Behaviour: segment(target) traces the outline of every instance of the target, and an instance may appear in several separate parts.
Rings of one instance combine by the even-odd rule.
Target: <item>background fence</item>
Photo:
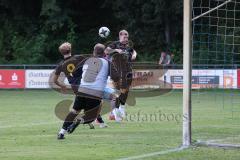
[[[19,89],[46,89],[50,88],[49,83],[49,79],[50,75],[53,71],[56,65],[48,64],[46,65],[0,65],[0,89],[8,89],[12,88]],[[194,65],[192,73],[192,87],[196,89],[205,88],[212,88],[235,89],[240,88],[240,70],[240,66],[236,65],[209,65],[203,64],[201,65]],[[139,77],[144,77],[145,80],[155,76],[155,81],[162,81],[171,84],[172,88],[177,89],[181,89],[183,81],[183,74],[182,65],[169,65],[163,66],[156,63],[150,62],[143,63],[133,63],[134,73],[134,77],[139,79]]]

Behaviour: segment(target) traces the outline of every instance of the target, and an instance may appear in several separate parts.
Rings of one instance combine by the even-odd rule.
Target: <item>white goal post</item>
[[[183,116],[182,137],[182,146],[185,147],[189,147],[192,143],[192,133],[192,125],[191,127],[192,119],[192,99],[191,95],[192,83],[192,60],[193,44],[192,46],[193,40],[193,34],[192,32],[193,28],[192,23],[196,20],[211,13],[212,12],[222,7],[227,5],[229,3],[234,1],[232,0],[224,0],[220,1],[223,2],[217,6],[213,8],[211,8],[207,11],[195,17],[192,17],[193,13],[193,11],[192,0],[184,0],[183,7],[183,60]],[[199,142],[200,145],[214,146],[221,147],[240,147],[240,145],[223,144],[217,143],[203,142]]]
[[[191,104],[191,89],[192,69],[192,44],[191,39],[192,41],[192,4],[191,0],[184,0],[184,4],[183,8],[184,10],[183,18],[184,16],[183,29],[183,73],[184,71],[183,80],[183,136],[183,140],[182,145],[186,147],[191,145]]]

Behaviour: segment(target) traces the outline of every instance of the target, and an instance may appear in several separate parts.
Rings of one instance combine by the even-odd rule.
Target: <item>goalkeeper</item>
[[[66,92],[66,86],[58,82],[58,79],[60,71],[63,70],[66,75],[71,86],[75,94],[77,94],[73,107],[72,111],[68,114],[63,124],[63,126],[58,135],[58,139],[64,139],[64,135],[68,130],[71,134],[79,123],[87,124],[91,123],[93,121],[97,118],[99,122],[103,121],[99,114],[101,108],[100,106],[103,92],[106,85],[106,80],[109,74],[111,68],[111,76],[113,80],[117,81],[118,79],[117,73],[114,69],[114,67],[109,67],[111,64],[106,60],[102,58],[104,55],[104,49],[105,49],[104,45],[100,44],[95,45],[93,53],[94,57],[86,59],[86,58],[79,56],[71,56],[71,45],[68,43],[64,43],[58,48],[65,58],[64,63],[60,63],[56,70],[54,81],[58,86],[60,86],[63,91]],[[84,110],[84,115],[80,118],[83,120],[69,130],[70,126],[78,115],[81,110]]]

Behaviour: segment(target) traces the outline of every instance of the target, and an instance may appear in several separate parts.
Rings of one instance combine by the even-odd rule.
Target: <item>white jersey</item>
[[[82,71],[83,71],[82,76],[81,82],[79,88],[79,92],[95,96],[102,98],[104,89],[106,86],[109,73],[109,62],[103,58],[97,58],[93,57],[86,60],[86,61],[83,66]]]

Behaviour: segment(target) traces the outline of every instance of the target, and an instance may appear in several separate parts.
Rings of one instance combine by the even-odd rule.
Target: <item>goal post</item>
[[[230,115],[230,113],[225,114],[224,107],[220,109],[216,107],[228,103],[227,106],[233,113],[236,109],[240,109],[240,102],[239,98],[240,93],[236,90],[237,88],[235,83],[231,83],[232,87],[226,86],[224,79],[226,70],[227,79],[230,74],[234,80],[240,70],[236,66],[240,66],[240,0],[184,0],[183,7],[183,112],[182,135],[182,147],[190,147],[192,143],[192,129],[197,129],[201,131],[204,129],[209,129],[210,133],[199,134],[206,140],[198,140],[199,137],[193,135],[198,145],[233,148],[240,147],[239,127],[240,127],[237,120],[233,121],[225,117]],[[211,77],[215,78],[218,77],[218,85],[215,90],[222,88],[214,94],[216,94],[221,92],[223,96],[215,95],[215,103],[209,101],[209,106],[200,106],[197,111],[194,111],[194,116],[192,116],[192,111],[195,105],[192,101],[192,95],[198,91],[192,89],[192,73],[195,78],[198,77],[192,72],[195,65],[205,65],[204,70],[209,70],[208,66],[213,65],[211,74],[218,74]],[[202,113],[206,113],[206,115],[200,115],[201,121],[202,128],[198,128],[198,126],[192,126],[193,119],[199,121],[198,117],[195,118],[196,114],[200,114]],[[209,96],[214,89],[210,89],[210,91],[206,91],[206,97],[209,99],[214,99],[213,96]],[[230,139],[223,134],[231,134],[230,138],[233,141],[226,141]],[[227,70],[224,68],[224,64],[231,68]],[[201,87],[200,86],[198,95],[202,94],[203,96],[204,93],[200,91]],[[213,121],[211,125],[206,118]],[[226,132],[223,132],[223,128],[226,128]],[[237,110],[238,114],[240,115],[240,110]],[[225,89],[232,89],[230,90],[225,91]],[[198,69],[203,71],[203,68]],[[194,5],[196,1],[197,6]],[[219,131],[222,135],[218,134]],[[216,79],[212,79],[213,82]],[[222,127],[222,129],[217,128]]]
[[[184,14],[183,33],[183,74],[184,72],[183,79],[183,140],[182,145],[187,147],[191,145],[191,89],[192,69],[192,57],[192,40],[191,42],[192,36],[192,4],[191,0],[184,0]]]

